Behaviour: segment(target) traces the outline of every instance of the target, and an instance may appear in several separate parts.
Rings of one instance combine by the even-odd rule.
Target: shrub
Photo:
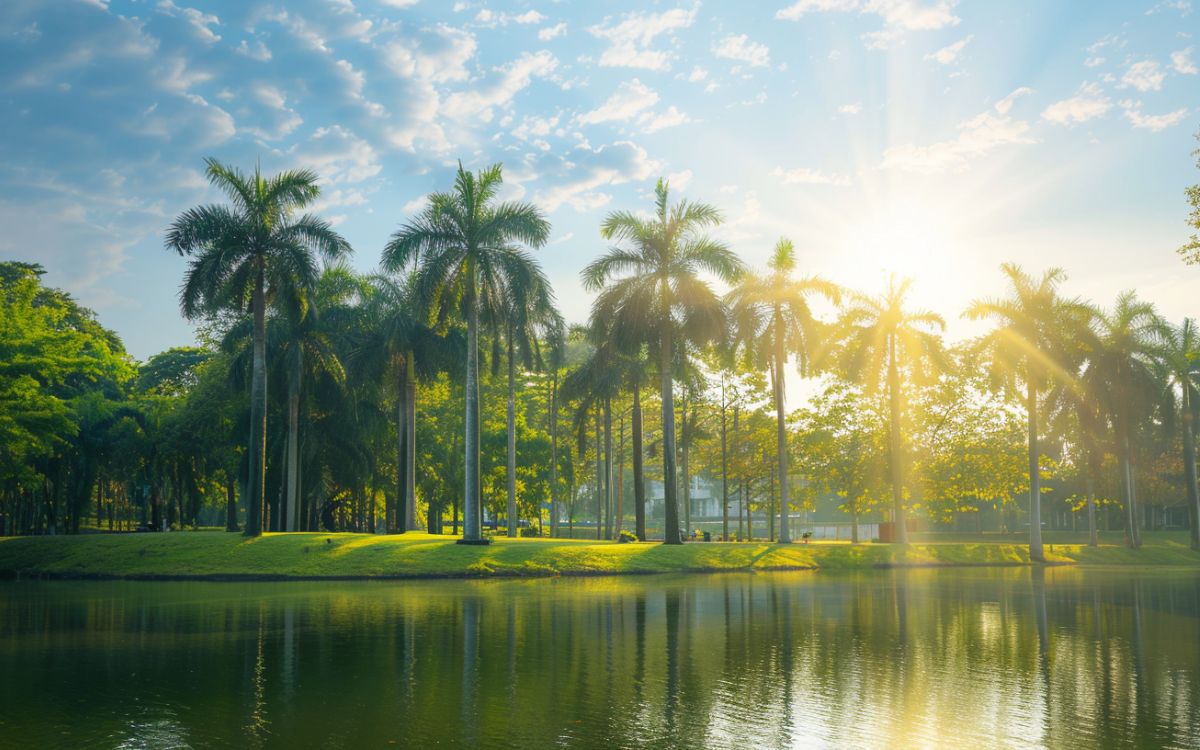
[[[618,543],[624,543],[639,542],[638,538],[634,533],[627,530],[621,530],[617,539]]]

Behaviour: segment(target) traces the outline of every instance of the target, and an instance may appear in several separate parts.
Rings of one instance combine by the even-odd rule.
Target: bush
[[[541,535],[540,530],[531,525],[529,526],[521,527],[518,532],[518,537],[540,537]]]
[[[624,543],[639,542],[638,537],[633,533],[627,530],[621,530],[617,539],[618,543]]]

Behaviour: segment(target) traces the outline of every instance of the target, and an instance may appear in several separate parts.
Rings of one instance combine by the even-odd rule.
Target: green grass
[[[910,544],[905,550],[891,545],[832,543],[777,545],[762,543],[695,543],[679,546],[645,543],[621,544],[581,540],[499,538],[486,547],[458,545],[450,537],[413,533],[395,536],[320,533],[270,534],[252,540],[219,531],[157,534],[97,534],[68,537],[12,537],[0,539],[0,576],[170,578],[175,577],[240,578],[438,577],[572,575],[770,570],[777,569],[849,569],[895,566],[980,565],[1029,564],[1027,549],[1018,543],[982,541]],[[1055,544],[1046,551],[1049,561],[1062,564],[1200,566],[1200,554],[1188,549],[1185,537],[1164,536],[1151,539],[1137,552],[1109,543],[1093,550],[1078,544]]]

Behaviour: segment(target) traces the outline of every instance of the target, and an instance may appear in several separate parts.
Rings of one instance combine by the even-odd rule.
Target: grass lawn
[[[1013,541],[960,541],[911,544],[905,549],[879,544],[822,543],[781,545],[762,543],[693,543],[673,547],[654,542],[626,544],[583,540],[498,538],[489,547],[457,545],[452,537],[413,533],[390,536],[318,533],[268,534],[255,540],[219,531],[148,534],[96,534],[76,536],[0,538],[0,576],[33,576],[162,578],[181,577],[238,578],[439,577],[569,575],[791,569],[844,569],[895,566],[1028,564],[1027,548]],[[1056,543],[1046,549],[1049,561],[1063,564],[1200,566],[1200,554],[1189,550],[1185,534],[1150,537],[1144,547],[1136,551],[1107,543],[1093,550],[1075,543]]]

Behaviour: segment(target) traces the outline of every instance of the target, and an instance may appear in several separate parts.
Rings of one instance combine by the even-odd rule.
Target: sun
[[[880,289],[889,276],[914,279],[912,298],[915,305],[946,314],[946,301],[961,295],[965,267],[961,241],[957,231],[958,221],[952,212],[918,195],[892,198],[882,205],[864,208],[860,214],[848,216],[837,245],[839,253],[834,273],[841,280],[865,292]]]

